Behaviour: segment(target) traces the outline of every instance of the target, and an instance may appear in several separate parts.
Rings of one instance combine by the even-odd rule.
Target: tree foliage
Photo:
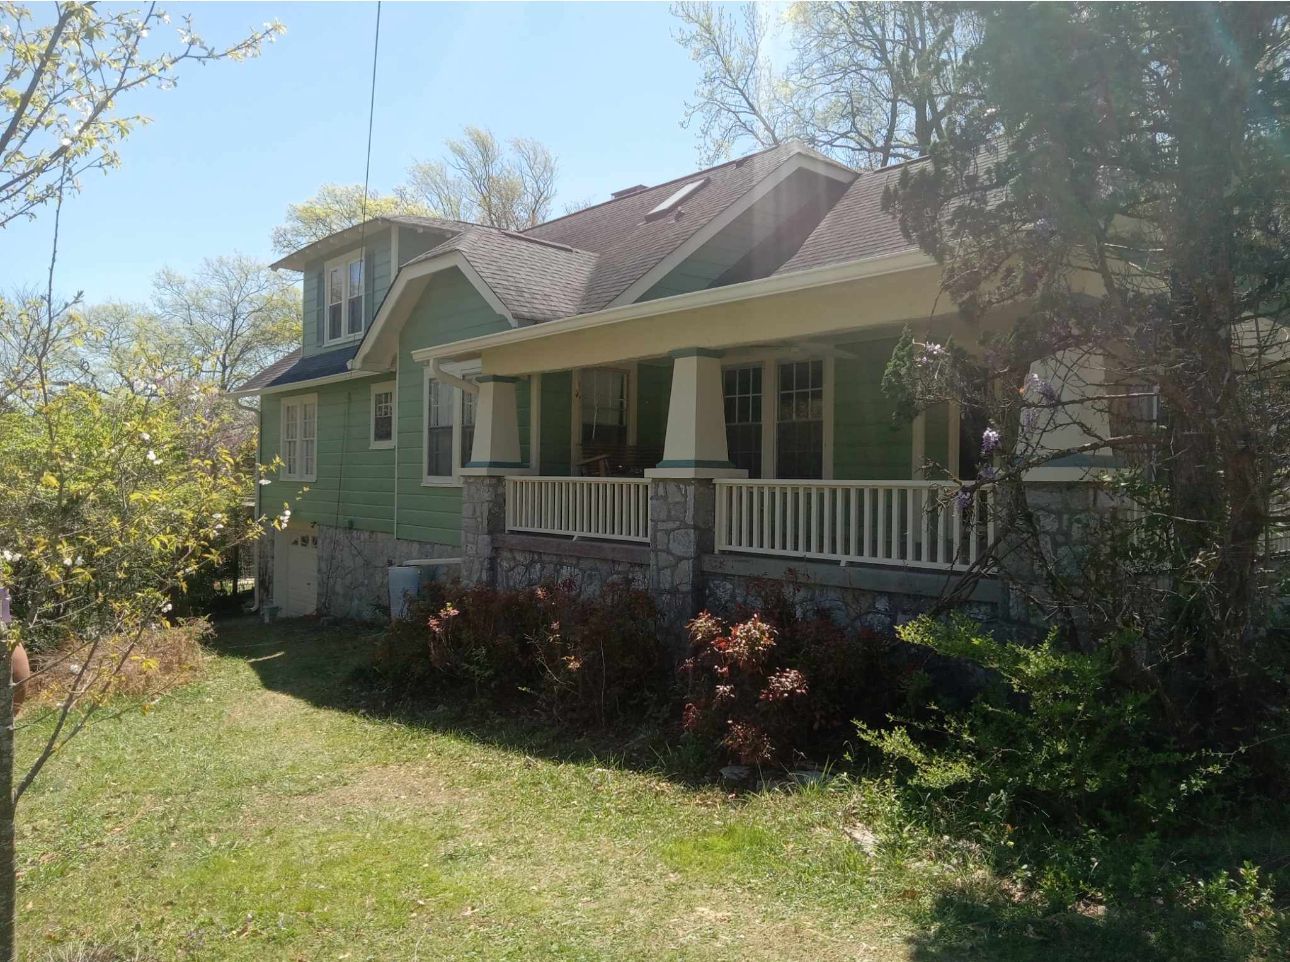
[[[297,204],[289,204],[284,222],[272,231],[272,245],[275,252],[285,255],[370,218],[393,215],[429,215],[433,212],[422,204],[410,199],[370,192],[365,195],[362,185],[324,184],[312,198]]]
[[[42,9],[39,18],[27,7],[6,0],[0,3],[0,228],[17,217],[32,216],[67,188],[76,190],[84,173],[118,166],[118,146],[144,118],[120,111],[129,94],[150,86],[173,87],[182,64],[244,59],[255,55],[283,31],[275,21],[228,45],[215,45],[201,38],[188,16],[175,28],[177,37],[172,45],[150,36],[165,29],[170,17],[153,3],[144,10],[101,7],[98,3],[59,2]]]
[[[750,3],[733,12],[717,4],[677,3],[671,9],[681,25],[675,36],[703,70],[694,101],[687,105],[686,124],[697,124],[706,157],[713,162],[749,146],[771,146],[793,137],[857,167],[876,167],[922,155],[945,134],[947,121],[962,107],[961,70],[963,54],[975,36],[975,15],[960,4],[930,3],[831,2],[793,4],[784,25],[776,24],[763,7]],[[793,53],[781,64],[773,63],[768,52],[785,30]]]
[[[1286,384],[1290,281],[1283,228],[1290,191],[1290,166],[1283,135],[1290,106],[1290,14],[1276,5],[1056,4],[983,8],[982,33],[965,82],[973,104],[932,149],[931,163],[907,169],[890,199],[908,233],[944,265],[944,286],[971,323],[1003,310],[1020,315],[1016,325],[963,353],[921,344],[914,389],[924,403],[951,398],[988,414],[1000,459],[987,480],[1004,486],[1019,550],[1041,570],[1043,609],[1062,622],[1068,643],[1088,644],[1122,629],[1138,633],[1147,643],[1132,653],[1136,684],[1158,685],[1179,725],[1223,741],[1268,719],[1278,658],[1266,629],[1275,557],[1268,551],[1284,515],[1290,452],[1282,425],[1290,422]],[[1025,472],[1073,456],[1109,455],[1137,469],[1117,473],[1105,493],[1123,506],[1104,543],[1073,569],[1042,549]],[[1112,565],[1113,577],[1098,576],[1100,562]]]

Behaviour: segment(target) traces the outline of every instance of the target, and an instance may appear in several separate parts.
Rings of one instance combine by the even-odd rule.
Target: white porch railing
[[[956,497],[958,487],[942,482],[894,481],[788,481],[717,480],[717,551],[754,553],[840,561],[940,569],[962,568],[977,562],[994,539],[993,491],[983,488],[967,498]]]
[[[647,479],[628,478],[508,476],[506,480],[506,523],[508,531],[560,535],[639,542],[649,542],[649,483]]]

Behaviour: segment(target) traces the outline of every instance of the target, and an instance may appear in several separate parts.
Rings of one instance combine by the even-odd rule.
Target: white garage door
[[[317,583],[318,561],[317,536],[304,531],[287,531],[278,535],[284,548],[285,576],[283,582],[285,587],[284,596],[280,601],[281,615],[288,617],[307,615],[315,613],[317,602]]]

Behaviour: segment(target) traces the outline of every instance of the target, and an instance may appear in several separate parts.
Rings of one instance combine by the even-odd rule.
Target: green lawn
[[[134,713],[97,725],[50,765],[25,804],[20,824],[20,927],[30,960],[88,942],[157,960],[722,959],[1164,959],[1195,943],[1202,958],[1217,958],[1186,932],[1176,941],[1119,916],[1043,918],[1021,914],[986,874],[901,838],[885,839],[874,856],[864,853],[843,832],[857,821],[857,792],[842,786],[733,796],[716,787],[695,788],[528,726],[463,722],[448,711],[408,719],[368,712],[350,694],[350,676],[373,642],[353,631],[286,624],[269,629],[245,621],[224,628],[204,679],[167,697],[151,714]]]

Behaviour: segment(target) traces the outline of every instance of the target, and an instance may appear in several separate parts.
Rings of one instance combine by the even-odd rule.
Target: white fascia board
[[[400,268],[373,321],[349,366],[352,370],[380,371],[389,370],[389,364],[374,356],[382,344],[389,337],[388,328],[397,336],[397,328],[402,326],[428,278],[439,272],[454,268],[458,268],[494,311],[506,319],[513,329],[519,326],[509,310],[460,251],[451,251],[430,259],[407,264]]]
[[[794,173],[800,170],[808,170],[849,185],[859,175],[848,169],[820,159],[806,152],[794,152],[739,199],[731,204],[620,294],[609,304],[611,308],[635,302],[701,247],[727,227],[738,217],[767,195]]]
[[[475,357],[487,349],[619,323],[645,317],[652,317],[707,307],[935,266],[937,262],[920,250],[914,249],[764,278],[611,308],[600,311],[414,350],[411,357],[418,363],[426,363],[435,358],[460,359]]]

